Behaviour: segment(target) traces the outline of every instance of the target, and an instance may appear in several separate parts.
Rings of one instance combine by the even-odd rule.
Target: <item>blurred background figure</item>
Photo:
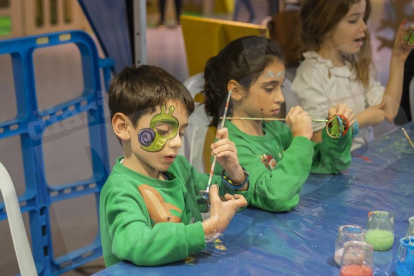
[[[268,9],[269,11],[268,16],[270,16],[270,17],[276,13],[279,12],[279,0],[268,0]]]
[[[414,76],[414,51],[412,51],[408,57],[405,64],[404,69],[403,89],[399,112],[398,112],[397,116],[394,120],[395,124],[402,125],[408,122],[412,121],[411,104],[414,100],[410,98],[410,88],[411,82]],[[414,93],[412,96],[411,97],[414,97]]]
[[[254,23],[255,17],[255,13],[252,4],[250,0],[236,0],[235,2],[235,6],[234,10],[233,19],[235,21],[237,21],[240,9],[241,4],[243,3],[246,7],[248,10],[249,14],[249,18],[248,22],[250,23]]]
[[[283,10],[287,11],[292,10],[299,10],[300,8],[301,0],[284,0],[283,3]]]
[[[165,25],[165,14],[166,4],[166,0],[159,0],[158,3],[159,5],[160,19],[158,23],[158,26],[163,25]],[[181,0],[174,0],[175,4],[176,18],[177,25],[180,25],[181,4]]]

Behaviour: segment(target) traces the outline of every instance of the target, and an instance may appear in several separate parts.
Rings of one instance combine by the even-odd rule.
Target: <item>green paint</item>
[[[375,229],[371,229],[366,232],[366,242],[373,245],[375,251],[384,251],[388,250],[392,247],[394,240],[394,236],[393,232],[386,230]]]
[[[150,124],[150,128],[155,131],[155,137],[152,143],[148,146],[141,146],[141,148],[147,151],[152,152],[157,152],[162,150],[167,142],[169,140],[173,138],[177,135],[179,123],[177,119],[172,115],[175,109],[174,105],[169,107],[169,114],[166,114],[166,105],[162,105],[160,113],[155,115],[151,120]],[[165,124],[170,126],[170,130],[164,133],[160,131],[156,126],[161,124]]]

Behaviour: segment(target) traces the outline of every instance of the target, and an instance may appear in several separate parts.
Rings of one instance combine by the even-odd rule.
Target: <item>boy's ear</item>
[[[243,96],[243,91],[239,88],[241,87],[239,83],[238,82],[234,80],[230,80],[227,87],[228,91],[232,91],[231,96],[232,99],[236,101],[240,101],[241,100]]]
[[[131,136],[129,130],[129,119],[124,114],[120,113],[117,113],[113,116],[112,121],[112,127],[115,134],[118,138],[125,141],[130,140]]]

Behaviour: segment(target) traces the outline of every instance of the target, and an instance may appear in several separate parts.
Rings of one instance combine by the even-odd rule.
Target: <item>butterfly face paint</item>
[[[157,152],[162,150],[167,142],[169,140],[173,139],[177,135],[179,123],[177,119],[173,117],[173,113],[175,109],[173,105],[169,107],[169,114],[166,114],[166,106],[162,105],[160,113],[155,115],[151,120],[150,124],[150,128],[145,128],[140,130],[138,134],[138,140],[141,145],[141,148],[147,151],[152,152]]]
[[[281,71],[277,72],[276,76],[272,71],[269,70],[265,76],[262,78],[265,79],[269,77],[271,78],[280,77],[284,72],[285,74],[285,71]]]

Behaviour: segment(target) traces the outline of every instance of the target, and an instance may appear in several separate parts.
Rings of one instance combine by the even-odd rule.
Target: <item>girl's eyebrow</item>
[[[262,83],[262,86],[272,85],[276,85],[280,82],[277,80],[273,80],[271,81]]]
[[[280,83],[281,82],[283,83],[284,82],[286,78],[285,77],[282,81],[276,80],[274,80],[267,82],[262,83],[262,86],[272,85],[276,85]]]
[[[347,16],[347,17],[358,16],[362,15],[362,13],[354,13],[352,14]]]
[[[185,128],[188,126],[188,123],[182,125],[181,124],[180,129]]]

